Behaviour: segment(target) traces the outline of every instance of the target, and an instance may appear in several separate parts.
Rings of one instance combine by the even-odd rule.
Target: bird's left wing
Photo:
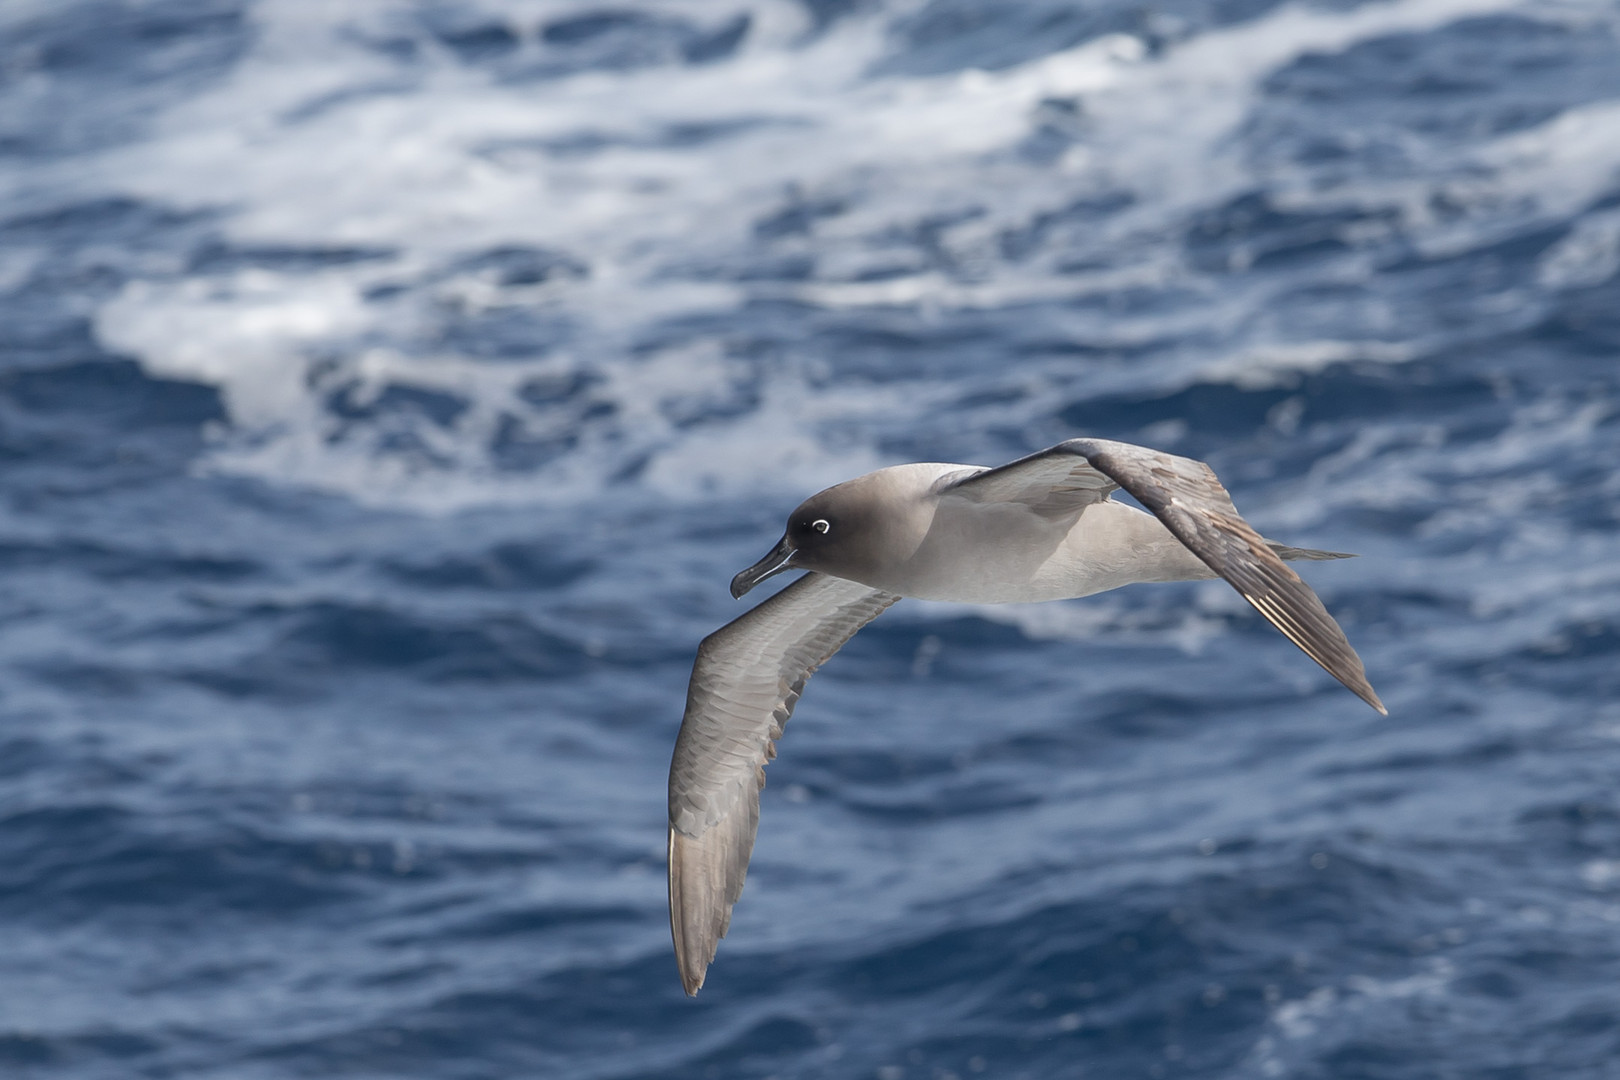
[[[938,485],[938,494],[977,502],[1022,503],[1036,513],[1049,518],[1062,517],[1105,499],[1121,486],[1116,480],[1096,468],[1085,458],[1054,447],[998,467],[948,475]]]
[[[758,825],[759,799],[765,764],[775,756],[775,744],[810,675],[860,629],[900,597],[834,577],[811,572],[702,641],[693,671],[684,717],[674,751],[669,780],[669,893],[672,934],[683,987],[695,995],[729,923],[731,910],[741,892]]]
[[[1387,712],[1367,679],[1362,662],[1335,621],[1309,586],[1283,562],[1283,558],[1338,558],[1339,553],[1306,551],[1270,544],[1239,515],[1228,493],[1206,463],[1127,443],[1083,438],[1069,440],[1006,465],[972,474],[947,478],[941,496],[1024,502],[1039,508],[1082,498],[1091,491],[1100,490],[1095,502],[1117,487],[1126,490],[1159,519],[1182,544],[1241,593],[1274,626],[1355,694],[1382,713]]]

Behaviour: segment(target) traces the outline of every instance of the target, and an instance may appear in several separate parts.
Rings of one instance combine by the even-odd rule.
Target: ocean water
[[[17,1080],[671,1078],[1613,1078],[1620,1070],[1620,8],[1608,0],[1092,0],[7,0],[0,8],[0,1075]],[[745,608],[725,591],[806,493],[869,468],[915,459],[996,463],[1078,433],[1138,441],[1210,461],[1252,522],[1278,540],[1362,554],[1304,571],[1362,653],[1388,719],[1348,695],[1218,583],[1145,586],[1063,604],[998,608],[902,603],[860,634],[812,683],[773,763],[748,887],[700,997],[682,996],[669,944],[664,887],[665,774],[698,639]]]

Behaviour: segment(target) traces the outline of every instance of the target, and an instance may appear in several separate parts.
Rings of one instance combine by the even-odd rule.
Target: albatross
[[[997,468],[924,462],[884,468],[823,490],[794,509],[782,538],[764,558],[736,575],[729,588],[736,599],[778,572],[807,570],[798,580],[701,641],[669,776],[668,882],[673,943],[683,988],[696,995],[740,896],[757,831],[764,770],[810,675],[861,628],[903,597],[971,603],[1031,602],[1080,597],[1136,583],[1223,578],[1292,642],[1376,711],[1387,714],[1341,628],[1287,561],[1347,558],[1343,553],[1296,548],[1265,539],[1238,514],[1228,493],[1206,463],[1118,441],[1077,437]],[[1109,498],[1119,488],[1133,496],[1149,513]]]

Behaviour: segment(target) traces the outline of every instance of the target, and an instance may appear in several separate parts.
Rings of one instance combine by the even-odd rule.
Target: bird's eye
[[[817,519],[811,523],[811,528],[821,534],[826,534],[830,528],[830,523],[824,519]]]

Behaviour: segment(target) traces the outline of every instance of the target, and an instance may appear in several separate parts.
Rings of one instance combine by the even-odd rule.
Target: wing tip
[[[1324,664],[1321,665],[1350,691],[1383,716],[1389,716],[1388,710],[1367,679],[1358,658],[1352,649],[1350,655],[1354,659],[1353,670],[1344,672],[1337,665],[1331,666]],[[1312,659],[1318,659],[1313,654]]]
[[[1349,663],[1328,661],[1316,650],[1279,626],[1289,638],[1343,686],[1380,714],[1387,717],[1390,713],[1366,678],[1359,658],[1345,641],[1345,645],[1349,650]]]
[[[1241,595],[1270,623],[1343,686],[1385,717],[1389,713],[1367,678],[1362,661],[1326,608],[1304,582],[1284,567],[1289,576],[1313,602],[1325,624],[1317,626],[1314,633],[1300,623],[1291,611],[1277,603],[1275,597],[1240,590]]]
[[[697,841],[671,826],[669,830],[669,867],[670,923],[677,966],[683,989],[687,997],[695,997],[704,984],[707,970],[717,953],[719,940],[726,936],[733,904],[741,886],[740,875],[731,890],[712,879],[716,866],[706,859]]]
[[[680,974],[683,989],[687,997],[696,997],[704,982],[706,970],[691,972],[682,967]]]
[[[689,997],[695,997],[705,979],[707,963],[699,959],[695,951],[688,947],[683,882],[683,864],[677,831],[672,824],[668,831],[668,866],[670,926],[677,968],[684,992]]]

